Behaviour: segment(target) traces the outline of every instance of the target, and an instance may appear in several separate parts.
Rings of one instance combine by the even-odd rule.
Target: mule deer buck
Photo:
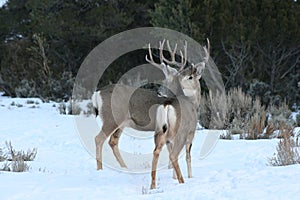
[[[205,54],[204,61],[186,68],[187,60],[187,43],[184,47],[184,54],[180,50],[181,60],[180,64],[175,59],[177,44],[173,51],[167,41],[168,50],[171,58],[170,61],[164,57],[163,52],[164,40],[159,47],[160,63],[156,63],[153,58],[151,48],[149,43],[149,59],[146,55],[146,61],[162,70],[166,77],[164,81],[165,85],[174,93],[171,95],[164,89],[160,89],[160,96],[154,91],[117,84],[107,86],[99,91],[94,93],[92,97],[92,101],[96,112],[97,117],[98,113],[104,123],[99,134],[95,137],[97,168],[98,170],[102,169],[102,147],[106,139],[110,136],[109,143],[115,156],[121,167],[127,167],[120,153],[118,147],[119,139],[124,128],[129,127],[141,131],[155,131],[154,137],[155,147],[153,154],[152,169],[152,175],[151,189],[155,188],[156,170],[158,160],[160,152],[166,143],[169,151],[169,158],[175,170],[179,183],[184,182],[178,163],[178,156],[185,145],[186,147],[186,159],[188,167],[188,177],[192,177],[191,166],[191,158],[190,153],[193,139],[197,123],[197,112],[200,101],[200,85],[199,80],[209,58],[209,42],[208,48],[204,47]],[[169,66],[169,64],[179,67],[179,71]]]

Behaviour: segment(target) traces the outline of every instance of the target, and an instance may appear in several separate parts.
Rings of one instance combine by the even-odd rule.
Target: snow
[[[96,162],[92,155],[87,151],[78,135],[74,122],[73,116],[59,114],[57,102],[43,103],[38,99],[25,99],[0,97],[0,147],[5,147],[5,141],[11,141],[15,149],[25,149],[37,147],[38,151],[36,159],[30,163],[31,169],[27,172],[20,173],[6,172],[0,172],[0,199],[187,199],[298,199],[300,192],[299,182],[300,178],[300,165],[296,165],[281,167],[273,167],[268,164],[268,158],[272,157],[275,151],[278,139],[266,140],[219,140],[215,147],[207,157],[203,158],[200,154],[204,138],[211,131],[197,130],[192,149],[192,160],[193,178],[188,179],[185,160],[182,156],[179,163],[186,182],[182,185],[172,178],[172,170],[165,168],[157,172],[158,184],[159,189],[149,190],[151,178],[150,171],[145,173],[128,173],[112,169],[107,166],[101,171],[96,171]],[[134,146],[139,145],[139,140],[134,140],[128,136],[121,137],[120,148],[130,151]],[[148,142],[143,141],[142,146],[133,151],[152,151],[153,142],[151,138]],[[32,100],[35,104],[27,104],[28,100]]]
[[[0,8],[8,1],[6,0],[0,0]]]

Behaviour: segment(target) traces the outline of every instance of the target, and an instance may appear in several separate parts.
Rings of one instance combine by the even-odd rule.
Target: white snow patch
[[[36,99],[32,99],[40,104],[28,104],[26,99],[0,97],[0,147],[5,147],[5,141],[11,141],[15,149],[25,149],[36,147],[38,151],[36,159],[30,163],[31,168],[29,172],[22,173],[0,172],[0,189],[1,199],[187,199],[299,199],[300,187],[295,187],[299,184],[300,176],[300,165],[295,165],[283,167],[273,167],[268,165],[268,159],[275,152],[278,139],[264,140],[219,140],[212,152],[205,159],[200,158],[201,145],[204,139],[209,132],[204,130],[197,130],[192,149],[192,160],[193,178],[188,180],[185,157],[181,157],[179,162],[185,181],[182,185],[172,178],[172,169],[165,168],[157,172],[157,176],[159,189],[153,191],[149,190],[151,179],[150,172],[140,174],[124,173],[106,167],[101,171],[97,171],[95,159],[88,153],[82,145],[74,127],[74,117],[58,114],[56,103],[43,103]],[[141,152],[145,149],[151,150],[153,146],[153,141],[141,143],[126,136],[120,138],[120,148],[130,149],[137,145],[142,144],[140,148]],[[22,107],[14,106],[12,102],[23,105]],[[30,107],[36,105],[35,109]],[[135,151],[140,150],[136,147]]]

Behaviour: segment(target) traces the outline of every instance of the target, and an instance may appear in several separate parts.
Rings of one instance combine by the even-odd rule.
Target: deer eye
[[[191,76],[190,75],[188,79],[191,80],[194,78]]]

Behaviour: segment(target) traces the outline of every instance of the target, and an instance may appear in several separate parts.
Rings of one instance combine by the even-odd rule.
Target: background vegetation
[[[300,1],[288,0],[205,0],[201,1],[191,0],[89,0],[85,1],[69,0],[64,1],[56,0],[9,0],[0,10],[0,88],[5,91],[8,95],[24,97],[37,97],[56,100],[70,97],[75,76],[85,56],[98,44],[109,37],[119,32],[134,28],[148,26],[156,26],[169,28],[185,33],[202,44],[206,38],[210,38],[212,46],[212,57],[222,73],[224,82],[227,89],[239,86],[248,95],[254,97],[258,95],[264,105],[285,99],[288,105],[299,104],[300,96]],[[136,53],[123,56],[121,61],[114,62],[108,72],[106,77],[101,81],[101,85],[118,80],[120,73],[144,62],[145,51],[137,51]]]

